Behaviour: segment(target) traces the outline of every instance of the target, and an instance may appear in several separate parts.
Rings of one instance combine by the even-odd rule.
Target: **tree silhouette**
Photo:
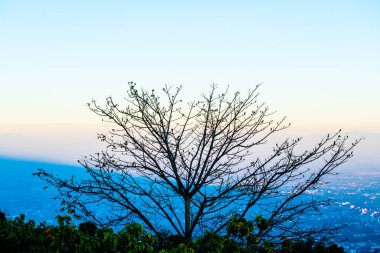
[[[245,93],[218,92],[216,85],[212,85],[209,92],[201,95],[200,100],[184,103],[179,97],[182,88],[164,87],[161,93],[165,96],[160,97],[152,90],[137,89],[135,83],[129,83],[125,106],[119,105],[109,96],[104,107],[93,101],[88,104],[91,110],[116,127],[105,134],[99,134],[98,138],[107,144],[107,148],[101,152],[84,158],[78,162],[87,170],[88,178],[80,179],[75,178],[64,179],[43,170],[34,173],[48,183],[58,188],[63,207],[80,218],[85,218],[107,226],[121,224],[131,220],[140,221],[160,238],[163,221],[167,223],[167,228],[186,239],[190,239],[196,234],[206,230],[219,233],[225,227],[231,215],[243,217],[255,215],[261,212],[267,221],[260,231],[259,239],[275,236],[289,236],[295,238],[318,234],[333,228],[329,226],[307,229],[299,225],[298,218],[303,214],[318,212],[318,207],[328,203],[327,199],[300,198],[306,190],[318,187],[322,179],[327,175],[335,173],[334,169],[352,156],[352,151],[360,139],[347,146],[347,137],[340,136],[340,131],[325,137],[310,150],[297,152],[296,148],[302,139],[287,139],[275,145],[272,152],[263,158],[257,154],[256,147],[265,143],[274,134],[289,127],[284,118],[275,123],[271,118],[273,114],[264,103],[257,103],[259,85]],[[96,203],[109,205],[108,217],[100,219],[96,212]]]

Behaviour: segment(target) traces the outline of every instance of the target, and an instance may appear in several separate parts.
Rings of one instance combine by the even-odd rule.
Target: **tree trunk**
[[[185,240],[191,240],[192,235],[191,230],[191,219],[190,202],[190,198],[189,196],[185,196],[184,201],[185,199]]]

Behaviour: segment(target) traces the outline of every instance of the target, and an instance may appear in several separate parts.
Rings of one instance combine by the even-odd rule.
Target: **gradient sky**
[[[186,98],[194,98],[214,82],[223,87],[229,85],[236,90],[245,91],[259,83],[264,83],[261,89],[261,101],[265,101],[279,116],[286,115],[294,126],[291,131],[300,135],[326,133],[342,128],[348,132],[370,133],[380,136],[380,1],[348,0],[304,1],[270,1],[66,1],[0,1],[0,155],[17,156],[67,162],[75,161],[78,156],[94,150],[99,121],[84,105],[93,98],[101,101],[108,95],[121,99],[130,80],[148,89],[161,87],[165,84],[174,85],[183,85]]]

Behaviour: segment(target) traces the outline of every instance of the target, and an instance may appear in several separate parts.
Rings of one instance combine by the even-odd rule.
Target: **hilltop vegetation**
[[[173,235],[167,232],[162,232],[161,239],[146,232],[141,224],[135,223],[128,224],[121,230],[116,232],[111,228],[97,228],[95,224],[91,222],[81,223],[78,228],[72,224],[70,216],[57,216],[58,226],[52,226],[45,223],[36,224],[33,220],[26,221],[23,214],[13,220],[7,219],[4,214],[0,212],[0,252],[16,253],[21,252],[106,252],[167,253],[205,253],[209,252],[222,253],[238,252],[269,253],[300,253],[304,252],[327,253],[340,253],[345,251],[335,244],[328,245],[316,242],[311,239],[294,241],[289,238],[283,238],[277,241],[266,241],[262,243],[257,239],[258,232],[266,228],[268,221],[258,215],[253,222],[241,217],[231,217],[223,235],[210,232],[206,232],[201,236],[191,241],[186,241],[181,237]]]

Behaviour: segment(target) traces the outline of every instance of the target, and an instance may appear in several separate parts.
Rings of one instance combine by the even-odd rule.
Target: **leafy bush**
[[[69,252],[109,252],[150,253],[156,252],[161,253],[228,253],[232,252],[241,253],[247,252],[260,253],[310,253],[341,253],[345,250],[335,244],[326,246],[315,242],[311,239],[303,241],[293,241],[286,237],[279,246],[269,241],[259,244],[257,238],[259,232],[265,230],[267,222],[263,217],[259,216],[253,221],[247,221],[244,217],[232,216],[228,224],[224,236],[208,232],[193,241],[186,241],[181,237],[167,233],[163,234],[164,241],[159,239],[144,231],[141,224],[133,223],[128,224],[116,234],[112,228],[98,229],[96,225],[90,222],[81,223],[78,228],[74,226],[69,216],[57,216],[58,226],[47,225],[44,221],[37,226],[33,220],[24,221],[26,216],[22,214],[13,220],[7,220],[4,213],[0,212],[0,252],[14,253],[23,252],[56,252],[60,253]]]
[[[144,232],[140,224],[133,223],[129,224],[116,234],[111,228],[103,229],[96,229],[90,224],[82,225],[80,230],[73,225],[69,216],[57,216],[58,226],[49,226],[43,223],[36,226],[35,222],[30,220],[25,223],[25,215],[21,215],[13,220],[6,220],[1,222],[0,227],[0,252],[99,252],[134,252],[139,253],[148,252],[153,252],[152,244],[154,239],[150,234]]]
[[[78,229],[83,232],[91,236],[95,236],[96,232],[98,229],[95,223],[93,222],[84,222],[79,224],[79,228]]]

